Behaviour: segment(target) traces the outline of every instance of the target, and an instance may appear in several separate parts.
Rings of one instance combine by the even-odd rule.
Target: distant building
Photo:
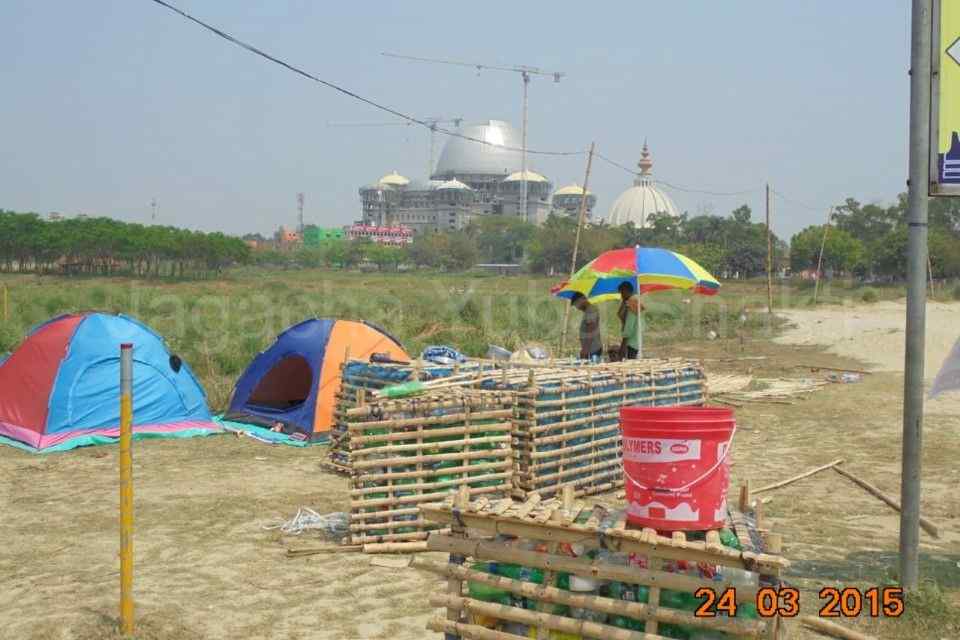
[[[346,228],[346,235],[351,240],[369,240],[379,244],[397,246],[401,246],[409,244],[413,241],[414,232],[411,228],[403,226],[381,226],[356,224]]]
[[[347,235],[346,231],[342,228],[322,228],[310,225],[306,227],[303,232],[303,242],[306,247],[317,247],[327,242],[346,239]]]
[[[450,137],[444,147],[433,173],[427,182],[413,182],[395,171],[382,177],[376,183],[360,188],[362,213],[360,224],[367,226],[406,226],[418,232],[462,230],[478,215],[505,215],[518,216],[536,224],[542,224],[550,213],[552,185],[546,177],[529,169],[525,174],[521,172],[520,139],[508,123],[496,119],[483,123],[463,127],[460,137]],[[522,192],[524,180],[527,185],[527,205],[524,211]]]
[[[295,249],[303,244],[303,240],[301,234],[294,230],[287,229],[281,225],[274,236],[275,248],[282,251]]]
[[[579,216],[580,208],[585,195],[586,197],[586,208],[585,215],[587,220],[591,219],[597,199],[595,195],[578,184],[576,183],[563,187],[554,192],[552,199],[552,211],[554,215],[575,217]]]
[[[650,218],[655,214],[665,213],[673,217],[680,217],[679,211],[671,198],[658,187],[652,176],[653,161],[648,147],[645,142],[641,154],[641,159],[638,163],[641,172],[636,178],[632,187],[623,192],[614,203],[606,219],[610,225],[621,225],[631,222],[638,228],[648,227]]]

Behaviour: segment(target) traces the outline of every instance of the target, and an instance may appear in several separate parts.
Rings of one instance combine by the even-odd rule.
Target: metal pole
[[[120,531],[120,609],[121,631],[126,636],[132,636],[134,631],[133,570],[133,499],[132,442],[132,387],[133,345],[125,342],[121,347],[121,372],[120,379],[121,391],[120,414]]]
[[[528,197],[527,172],[527,138],[528,106],[528,88],[530,80],[530,75],[526,71],[522,72],[523,88],[522,123],[522,154],[521,185],[521,195],[522,215],[524,220],[529,222],[528,209],[527,205]]]
[[[570,274],[570,279],[572,279],[575,273],[582,227],[585,221],[588,195],[587,191],[595,146],[595,142],[592,142],[590,147],[583,186],[583,192],[579,210],[578,223],[572,255]],[[561,335],[559,354],[562,357],[564,351],[570,311],[570,305],[568,304],[565,309],[564,318]]]
[[[913,0],[911,45],[908,225],[909,231],[907,254],[907,294],[901,496],[902,508],[900,524],[900,582],[905,589],[916,589],[919,582],[919,549],[924,362],[925,338],[926,272],[927,261],[930,142],[932,25],[932,0]]]
[[[428,181],[432,178],[431,177],[434,165],[435,153],[435,145],[436,123],[431,123],[430,129],[429,150],[429,160],[428,169],[426,177]]]
[[[643,358],[643,338],[642,325],[643,313],[641,308],[642,306],[640,296],[640,286],[639,273],[635,279],[635,292],[634,294],[637,298],[637,305],[638,307],[636,312],[637,320],[636,319],[637,325],[636,331],[638,348],[637,346],[637,359],[639,360]],[[636,245],[634,250],[639,250],[640,246]],[[629,313],[629,308],[627,308],[627,312]]]
[[[767,277],[768,309],[768,314],[772,314],[773,301],[772,286],[772,235],[770,227],[770,212],[771,206],[769,182],[766,185],[766,224],[767,246],[767,259],[766,263]]]

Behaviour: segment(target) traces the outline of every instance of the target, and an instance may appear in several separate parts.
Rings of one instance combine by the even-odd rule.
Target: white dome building
[[[586,209],[585,214],[589,220],[592,216],[594,207],[597,200],[596,196],[590,191],[585,189],[577,183],[574,183],[563,187],[555,191],[552,197],[552,206],[554,215],[564,215],[572,217],[578,217],[582,201],[586,198]]]
[[[381,185],[395,187],[405,187],[410,184],[410,180],[407,178],[401,175],[395,170],[389,174],[385,175],[379,179],[378,184]]]
[[[645,141],[638,166],[641,174],[634,180],[634,185],[621,194],[614,203],[607,217],[608,224],[616,226],[631,222],[638,228],[647,228],[650,217],[655,214],[664,213],[673,217],[679,217],[680,213],[671,198],[656,185],[651,173],[653,162],[648,147]]]

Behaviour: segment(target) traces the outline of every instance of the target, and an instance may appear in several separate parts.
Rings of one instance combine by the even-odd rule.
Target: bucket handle
[[[628,473],[625,464],[623,470],[624,474],[629,481],[639,488],[648,491],[663,491],[675,493],[680,493],[699,483],[718,469],[726,460],[732,447],[732,443],[736,430],[736,425],[734,425],[729,438],[726,443],[724,454],[720,459],[705,472],[695,479],[677,488],[663,487],[649,487],[639,482]]]

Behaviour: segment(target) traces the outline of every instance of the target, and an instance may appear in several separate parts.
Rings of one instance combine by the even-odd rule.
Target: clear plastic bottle
[[[601,583],[596,580],[589,578],[571,575],[569,579],[570,583],[570,591],[586,596],[595,596],[599,594]],[[587,608],[571,607],[570,612],[571,617],[581,620],[602,623],[606,622],[607,614]]]

